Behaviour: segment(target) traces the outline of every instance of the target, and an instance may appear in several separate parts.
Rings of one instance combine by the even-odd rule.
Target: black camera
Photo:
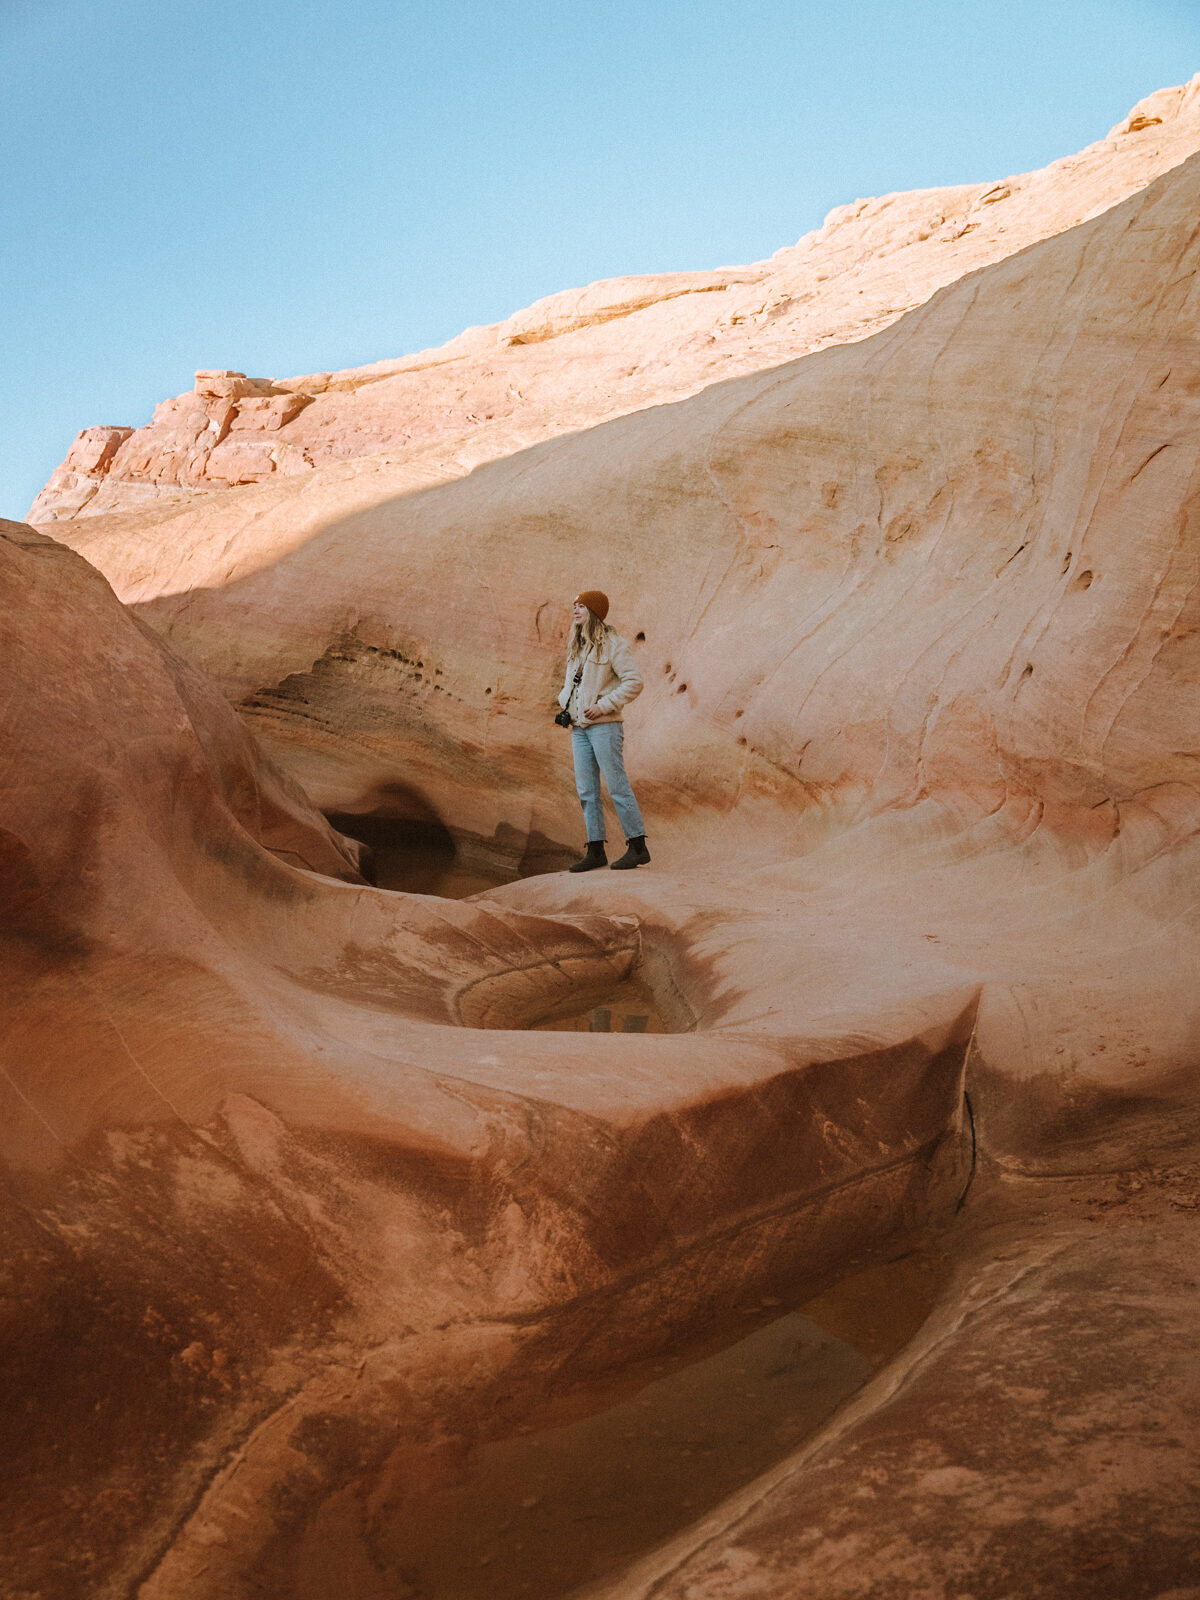
[[[554,716],[554,722],[559,726],[565,728],[571,728],[573,724],[569,712],[565,710],[561,710]]]

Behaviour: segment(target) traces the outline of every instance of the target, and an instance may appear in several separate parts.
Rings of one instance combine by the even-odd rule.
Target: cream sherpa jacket
[[[574,676],[580,665],[579,657],[568,655],[563,688],[558,697],[559,707],[570,710],[574,722],[582,726],[595,726],[601,723],[620,721],[622,708],[642,692],[644,682],[628,642],[612,628],[606,628],[604,636],[595,649],[583,657],[583,673],[578,692],[574,692]],[[603,714],[589,723],[584,720],[583,711],[593,704],[598,705]]]

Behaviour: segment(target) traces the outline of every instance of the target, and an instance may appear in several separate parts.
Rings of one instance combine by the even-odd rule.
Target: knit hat
[[[575,598],[575,603],[580,603],[597,616],[600,621],[604,621],[609,609],[609,599],[603,592],[596,590],[586,590],[579,593]]]

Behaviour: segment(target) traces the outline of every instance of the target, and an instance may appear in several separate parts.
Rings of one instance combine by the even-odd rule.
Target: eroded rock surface
[[[980,1194],[977,1215],[953,1237],[959,1278],[911,1346],[812,1445],[616,1582],[587,1588],[587,1600],[762,1600],[812,1594],[827,1600],[889,1600],[893,1596],[1043,1597],[1047,1600],[1192,1600],[1200,1571],[1200,1491],[1192,1470],[1169,1471],[1169,1462],[1194,1463],[1200,1426],[1200,1368],[1194,1319],[1195,1165],[1185,1194],[1152,1173],[1119,1185],[1083,1183]]]
[[[347,1486],[380,1474],[402,1485],[440,1438],[510,1427],[555,1374],[584,1374],[668,1343],[733,1297],[829,1273],[847,1252],[944,1213],[965,1180],[960,1082],[976,996],[967,984],[897,1009],[839,1049],[756,1032],[730,1049],[695,1026],[690,981],[664,949],[654,970],[685,1032],[651,1038],[519,1031],[603,995],[644,959],[641,929],[629,915],[542,916],[507,907],[391,894],[361,884],[353,850],[267,762],[219,694],[127,613],[84,560],[35,530],[7,523],[0,530],[8,731],[0,774],[5,1009],[0,1030],[0,1149],[5,1167],[3,1362],[14,1395],[3,1422],[5,1591],[49,1596],[293,1594],[296,1536]]]
[[[920,200],[941,219],[925,239],[892,231],[916,201],[867,203],[822,232],[925,267],[868,311],[848,319],[853,263],[791,329],[765,316],[726,367],[682,356],[697,308],[762,294],[762,281],[601,285],[553,299],[504,325],[502,359],[546,363],[544,422],[429,420],[429,444],[282,473],[276,445],[360,408],[362,450],[377,450],[411,376],[476,358],[498,374],[497,330],[478,330],[435,359],[266,386],[221,372],[163,424],[268,454],[272,481],[55,524],[129,606],[67,549],[11,524],[0,547],[18,652],[0,817],[7,858],[5,1073],[14,1360],[36,1424],[12,1421],[18,1591],[308,1599],[303,1554],[352,1528],[344,1590],[358,1599],[406,1592],[403,1566],[380,1564],[371,1528],[437,1454],[513,1428],[536,1394],[669,1343],[743,1297],[821,1283],[855,1254],[937,1223],[959,1269],[923,1336],[805,1453],[608,1591],[616,1595],[931,1594],[1184,1597],[1195,1585],[1194,1186],[1131,1209],[1125,1232],[1071,1212],[1095,1183],[1095,1215],[1195,1163],[1197,1124],[1200,370],[1194,85],[1151,98],[1104,143],[1035,179]],[[276,764],[326,812],[438,823],[466,855],[530,874],[578,838],[566,749],[549,719],[570,595],[602,585],[649,681],[629,716],[629,763],[650,823],[654,865],[635,874],[535,875],[463,904],[379,891],[356,881],[354,852],[266,762],[201,676],[211,676]],[[676,1031],[655,1037],[519,1031],[589,1002],[635,972]],[[662,358],[660,390],[598,381],[643,326]],[[117,468],[137,436],[118,443],[90,510],[128,503]],[[973,1142],[983,1168],[955,1224]],[[78,445],[81,467],[111,449],[108,435]]]
[[[619,886],[607,874],[543,879],[508,896],[541,912],[627,904],[671,927],[702,922],[712,980],[737,1020],[786,1012],[807,1037],[841,1036],[883,1003],[968,982],[986,984],[974,1059],[993,1149],[1007,1160],[1069,1166],[1125,1144],[1124,1122],[1193,1127],[1196,965],[1196,418],[1200,404],[1194,218],[1200,208],[1200,160],[1193,158],[1104,215],[964,279],[882,333],[540,446],[415,493],[406,469],[378,460],[328,468],[307,480],[208,499],[152,524],[91,519],[62,528],[149,622],[220,683],[275,758],[328,811],[438,818],[467,852],[536,871],[579,838],[564,739],[549,723],[568,599],[584,581],[615,596],[614,621],[638,645],[649,686],[630,714],[630,761],[653,835],[656,871]]]
[[[820,228],[766,260],[747,266],[621,278],[551,295],[495,325],[468,330],[442,348],[356,369],[276,380],[250,379],[240,372],[197,372],[194,390],[163,402],[145,428],[84,430],[30,511],[34,524],[99,515],[291,474],[307,474],[323,464],[386,452],[393,467],[406,467],[413,485],[435,483],[534,444],[635,410],[684,397],[718,381],[876,332],[967,273],[1076,225],[1136,191],[1200,148],[1200,75],[1189,84],[1152,94],[1097,143],[1044,169],[1005,180],[862,199],[833,210]],[[89,439],[124,434],[116,450],[96,459]]]

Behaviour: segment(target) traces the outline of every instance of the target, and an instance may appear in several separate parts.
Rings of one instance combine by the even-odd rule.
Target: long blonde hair
[[[579,660],[591,653],[596,652],[610,631],[607,625],[593,612],[589,610],[585,623],[574,625],[570,636],[568,654],[570,659]]]

